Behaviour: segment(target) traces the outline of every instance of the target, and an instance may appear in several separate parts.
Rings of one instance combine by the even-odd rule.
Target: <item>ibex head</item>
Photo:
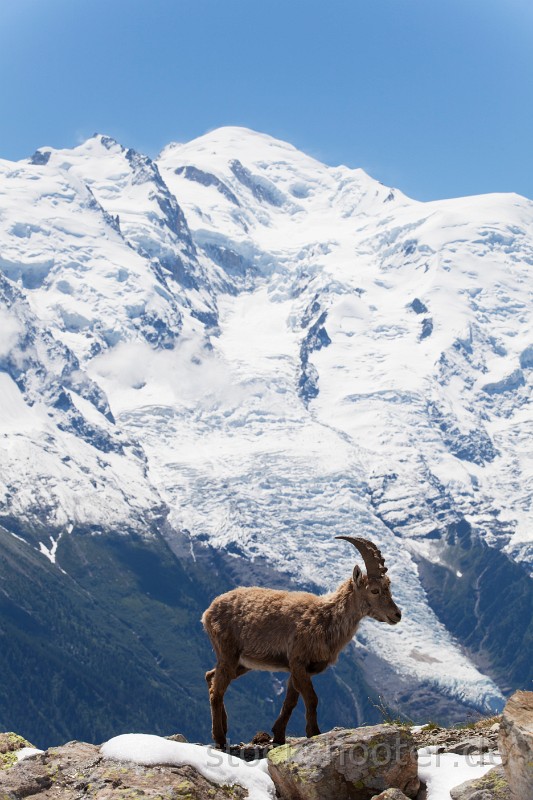
[[[377,546],[368,540],[359,537],[337,536],[336,539],[343,539],[352,543],[357,549],[363,558],[367,572],[366,578],[357,564],[354,568],[352,578],[354,585],[359,589],[365,614],[379,621],[393,625],[398,623],[401,619],[401,611],[392,599],[390,588],[390,580],[386,575],[387,570],[385,566],[383,557]]]

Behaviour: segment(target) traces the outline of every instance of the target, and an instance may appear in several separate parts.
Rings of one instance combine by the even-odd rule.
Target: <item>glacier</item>
[[[353,646],[370,685],[398,708],[420,688],[486,712],[502,708],[504,690],[439,614],[421,577],[421,562],[433,564],[460,582],[463,574],[450,554],[456,541],[475,542],[517,565],[528,581],[533,573],[532,495],[533,491],[531,390],[533,375],[530,272],[533,261],[533,202],[520,196],[498,194],[421,203],[375,181],[360,169],[328,166],[274,138],[242,128],[220,128],[188,143],[171,143],[153,160],[99,133],[73,149],[40,148],[30,159],[0,162],[0,324],[1,434],[0,519],[30,519],[37,534],[28,544],[61,566],[59,539],[78,525],[90,526],[95,534],[113,527],[150,536],[148,520],[165,520],[162,530],[172,545],[180,535],[193,559],[206,546],[230,555],[246,577],[247,565],[267,564],[289,585],[329,591],[349,573],[354,555],[334,535],[362,535],[375,541],[385,555],[403,620],[396,630],[366,620]]]

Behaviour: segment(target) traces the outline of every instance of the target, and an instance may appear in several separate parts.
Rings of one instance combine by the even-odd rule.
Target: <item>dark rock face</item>
[[[482,388],[484,392],[490,395],[495,395],[509,392],[513,392],[517,390],[521,387],[525,386],[525,381],[523,373],[521,369],[516,369],[508,376],[497,382],[485,384]]]
[[[436,403],[432,402],[428,404],[429,419],[440,429],[444,443],[453,454],[462,460],[471,462],[482,466],[488,462],[492,462],[498,454],[488,433],[484,428],[480,427],[465,432],[460,429],[458,420],[448,415]]]
[[[97,746],[78,742],[70,742],[64,746],[47,750],[0,772],[0,796],[4,800],[19,800],[31,796],[39,800],[69,800],[81,797],[91,799],[129,798],[142,797],[148,800],[171,797],[175,800],[225,800],[229,798],[239,800],[248,794],[240,785],[220,786],[209,781],[191,766],[158,766],[144,767],[131,763],[104,759]]]
[[[158,167],[149,157],[130,149],[124,153],[132,172],[132,184],[140,184],[147,183],[151,185],[150,197],[157,203],[161,214],[159,225],[166,226],[174,238],[174,247],[168,252],[142,237],[130,234],[127,240],[129,245],[143,256],[156,258],[163,268],[169,272],[176,281],[186,288],[198,288],[197,275],[196,250],[184,214],[175,197],[169,190],[161,176]],[[178,250],[185,258],[186,264],[177,252]]]
[[[422,327],[419,339],[421,341],[428,337],[432,334],[433,330],[433,322],[432,318],[428,317],[422,320]]]
[[[401,726],[387,725],[378,725],[350,730],[335,729],[328,733],[273,749],[268,756],[269,771],[282,800],[330,800],[333,796],[337,800],[370,800],[375,794],[391,788],[401,789],[408,797],[416,797],[420,784],[417,774],[417,756],[411,733]]]
[[[49,160],[51,155],[50,151],[37,150],[32,156],[30,160],[30,164],[38,166],[43,166],[47,164]]]
[[[230,162],[230,166],[231,170],[240,183],[250,190],[255,198],[262,202],[265,202],[276,207],[281,207],[284,202],[284,197],[274,184],[261,176],[252,174],[239,160],[236,159]]]
[[[533,345],[528,345],[522,352],[520,356],[519,362],[522,369],[533,369]]]
[[[415,298],[410,304],[410,308],[417,314],[427,313],[428,310],[426,306],[419,298]]]
[[[204,186],[213,186],[224,196],[235,205],[240,206],[240,202],[233,192],[229,189],[223,181],[211,173],[208,173],[192,165],[178,167],[175,171],[176,174],[182,175],[188,180],[199,183]]]
[[[243,278],[252,268],[252,264],[240,254],[229,247],[222,245],[213,243],[209,243],[204,246],[205,251],[215,262],[219,266],[232,277]]]
[[[465,782],[450,790],[450,795],[453,800],[512,800],[512,796],[510,790],[503,767],[495,767],[480,778]],[[527,800],[526,796],[522,796],[522,800]]]
[[[516,800],[533,800],[533,692],[517,691],[510,699],[505,707],[500,728],[499,742],[503,765],[512,790],[512,797]]]
[[[300,350],[300,354],[301,370],[298,387],[298,393],[306,405],[319,394],[318,382],[318,372],[314,366],[309,360],[310,354],[330,345],[331,341],[326,329],[325,324],[327,317],[327,312],[323,311],[315,322],[309,329],[306,336],[302,342]]]
[[[110,423],[115,423],[107,398],[99,386],[87,376],[75,354],[66,345],[59,341],[47,330],[40,329],[36,318],[20,289],[0,273],[0,301],[16,316],[24,330],[16,346],[6,355],[0,358],[0,370],[7,372],[20,389],[29,406],[44,400],[53,411],[59,429],[72,433],[103,452],[122,452],[122,444],[111,429],[97,426],[86,419],[74,404],[70,392],[75,392],[94,406]]]

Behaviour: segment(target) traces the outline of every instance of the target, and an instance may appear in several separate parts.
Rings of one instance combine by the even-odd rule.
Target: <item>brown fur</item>
[[[402,615],[390,596],[390,580],[386,577],[368,577],[356,566],[352,577],[341,584],[335,592],[320,597],[311,593],[274,590],[255,587],[239,588],[218,596],[202,616],[202,621],[212,643],[217,659],[216,667],[206,673],[211,706],[214,742],[221,748],[226,747],[227,719],[223,698],[229,683],[252,669],[290,672],[283,708],[273,727],[274,741],[283,744],[288,721],[301,693],[306,707],[306,734],[310,737],[319,733],[316,712],[318,701],[310,676],[321,672],[336,661],[341,650],[351,641],[362,618],[366,616],[391,624],[398,623]]]

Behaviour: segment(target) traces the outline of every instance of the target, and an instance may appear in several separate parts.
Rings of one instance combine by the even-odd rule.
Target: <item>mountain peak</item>
[[[110,150],[118,146],[121,150],[125,149],[117,140],[112,137],[108,135],[95,132],[85,143],[95,140],[97,142],[107,149]]]
[[[297,152],[297,148],[285,141],[272,136],[266,133],[242,126],[222,126],[211,130],[202,135],[191,140],[188,144],[202,145],[235,146],[243,147],[251,144],[258,146],[280,148],[293,152]]]
[[[264,133],[240,126],[224,126],[210,131],[183,144],[171,143],[162,150],[158,159],[164,161],[177,159],[183,162],[188,157],[196,157],[214,164],[226,164],[236,158],[244,163],[261,165],[289,163],[304,163],[314,169],[323,169],[324,165],[300,151],[291,144]]]

